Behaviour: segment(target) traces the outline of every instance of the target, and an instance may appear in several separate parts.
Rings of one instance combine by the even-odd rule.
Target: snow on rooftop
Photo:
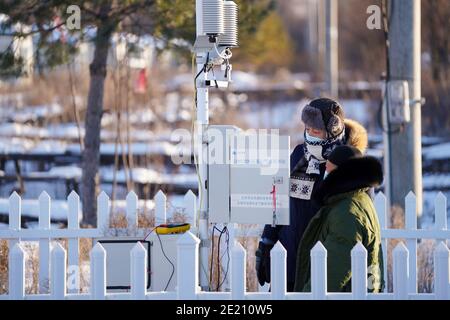
[[[34,127],[30,125],[28,125],[17,123],[3,123],[0,127],[0,135],[5,136],[27,136],[42,137],[45,130],[41,128]]]
[[[44,140],[39,142],[31,148],[28,151],[29,154],[62,154],[66,152],[66,144],[62,142],[56,141],[46,140]]]
[[[446,142],[448,143],[444,143],[435,145],[428,147],[422,149],[424,157],[429,160],[437,160],[450,159],[450,142]]]
[[[437,174],[425,174],[423,177],[423,188],[426,189],[449,189],[450,187],[450,173],[441,173]]]
[[[81,178],[82,174],[82,169],[78,167],[74,166],[59,166],[57,167],[53,167],[46,173],[51,176],[63,177],[67,179]]]
[[[0,138],[0,154],[22,153],[24,153],[34,145],[34,144],[31,140],[18,138]]]
[[[51,103],[53,104],[34,106],[28,106],[21,108],[14,108],[10,114],[9,118],[14,121],[23,123],[29,121],[35,121],[40,118],[44,118],[50,115],[58,115],[63,113],[63,108],[60,104],[56,103]]]

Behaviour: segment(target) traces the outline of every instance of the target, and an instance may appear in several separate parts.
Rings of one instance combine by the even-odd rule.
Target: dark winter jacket
[[[292,288],[295,280],[295,270],[298,245],[306,228],[313,216],[317,213],[319,206],[310,200],[306,200],[290,197],[290,225],[284,226],[276,226],[275,228],[270,225],[265,226],[262,236],[263,241],[274,243],[280,241],[287,251],[287,276],[288,288]],[[366,151],[368,140],[366,131],[358,122],[348,119],[345,120],[346,140],[346,144],[356,147],[363,153]],[[291,169],[291,176],[295,168],[301,174],[306,175],[307,163],[304,156],[304,149],[302,143],[295,148],[290,157]],[[312,195],[313,197],[322,179],[325,169],[325,162],[320,167],[320,176],[311,177],[316,180],[313,188]]]
[[[384,286],[383,271],[383,260],[381,242],[380,225],[371,199],[367,193],[368,188],[380,185],[383,179],[383,175],[381,165],[376,158],[369,157],[363,157],[349,160],[330,173],[318,189],[314,198],[322,207],[310,222],[299,245],[297,260],[295,291],[311,291],[311,273],[310,252],[319,240],[327,250],[327,284],[329,292],[351,291],[351,250],[359,241],[367,249],[368,283],[369,292],[380,292]]]

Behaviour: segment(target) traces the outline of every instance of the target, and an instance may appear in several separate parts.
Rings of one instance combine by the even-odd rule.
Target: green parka
[[[376,158],[368,157],[350,159],[330,173],[324,181],[316,194],[316,200],[321,204],[321,208],[310,222],[300,243],[297,254],[296,278],[294,291],[304,291],[309,292],[311,288],[311,271],[310,252],[319,240],[327,250],[327,282],[328,292],[351,292],[351,250],[360,241],[368,251],[368,292],[380,292],[384,288],[383,269],[383,260],[379,222],[371,199],[368,193],[369,188],[381,184],[383,178],[381,165]]]

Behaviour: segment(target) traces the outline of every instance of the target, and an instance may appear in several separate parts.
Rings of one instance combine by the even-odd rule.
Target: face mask
[[[323,139],[309,135],[306,131],[305,134],[305,135],[307,142],[312,142],[312,143],[324,141],[324,139]]]
[[[329,174],[329,172],[325,171],[323,178],[324,181]]]

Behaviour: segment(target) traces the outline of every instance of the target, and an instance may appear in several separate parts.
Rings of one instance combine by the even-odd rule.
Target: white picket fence
[[[177,245],[177,286],[175,292],[148,292],[146,288],[147,266],[147,252],[139,242],[131,252],[131,292],[121,293],[111,293],[106,291],[106,252],[100,243],[96,244],[90,254],[90,293],[81,293],[76,289],[67,289],[67,266],[79,266],[79,238],[98,238],[103,236],[109,225],[109,197],[103,192],[98,198],[98,229],[80,229],[78,217],[79,207],[79,196],[73,192],[69,196],[68,229],[50,229],[50,208],[51,202],[49,196],[44,192],[39,199],[39,229],[20,229],[21,198],[15,193],[10,198],[9,229],[0,230],[0,238],[9,240],[10,251],[9,260],[9,294],[0,295],[0,299],[175,299],[231,299],[236,300],[247,299],[256,300],[279,299],[337,299],[341,300],[356,299],[380,300],[385,299],[450,299],[449,268],[449,251],[446,243],[450,236],[450,231],[447,227],[447,200],[441,192],[435,199],[435,228],[429,230],[417,229],[415,210],[416,201],[413,192],[406,197],[405,229],[392,229],[388,227],[386,199],[381,192],[375,197],[375,204],[382,230],[383,250],[385,257],[385,279],[387,279],[386,261],[387,243],[388,239],[406,239],[406,246],[401,241],[393,251],[393,293],[368,293],[367,264],[367,250],[359,243],[351,251],[352,281],[352,293],[327,293],[327,251],[319,241],[311,252],[311,293],[286,293],[286,251],[280,243],[276,244],[271,252],[271,292],[246,292],[246,250],[237,242],[233,243],[231,253],[231,292],[205,292],[199,288],[199,239],[189,231],[179,238]],[[417,293],[417,245],[418,239],[434,239],[438,241],[434,253],[434,293]],[[39,264],[40,294],[25,295],[25,253],[19,241],[39,240]],[[127,197],[127,213],[128,229],[139,235],[146,230],[137,229],[137,197],[132,191]],[[156,224],[166,222],[166,196],[160,191],[155,198],[156,206]],[[185,196],[185,212],[195,228],[196,216],[196,197],[190,190]],[[50,240],[68,238],[68,252],[59,243],[50,250]],[[50,283],[49,292],[46,292],[46,280]]]

